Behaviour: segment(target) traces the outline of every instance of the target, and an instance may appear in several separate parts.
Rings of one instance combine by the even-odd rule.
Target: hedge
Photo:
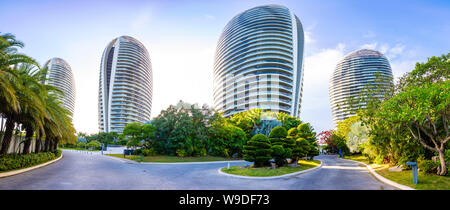
[[[10,154],[3,156],[0,157],[0,170],[1,172],[5,171],[9,171],[19,169],[31,167],[36,165],[50,161],[54,159],[55,159],[61,155],[61,151],[59,150],[56,152],[48,152],[25,154],[27,155],[19,154]]]

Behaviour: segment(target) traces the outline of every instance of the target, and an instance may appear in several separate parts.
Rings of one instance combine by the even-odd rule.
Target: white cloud
[[[365,44],[360,47],[362,49],[370,49],[375,50],[378,44],[377,42],[373,42],[375,43]]]
[[[308,44],[314,43],[316,41],[312,38],[312,34],[311,31],[309,31],[305,30],[304,33],[305,39],[305,43]]]
[[[344,55],[345,45],[343,44],[339,44],[334,48],[320,50],[318,53],[305,57],[303,93],[301,113],[301,117],[302,121],[311,123],[315,129],[316,132],[320,132],[324,130],[328,130],[333,128],[331,109],[329,101],[328,86],[329,88],[329,81],[337,63],[341,60]]]

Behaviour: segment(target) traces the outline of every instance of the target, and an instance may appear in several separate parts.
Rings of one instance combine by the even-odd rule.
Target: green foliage
[[[271,146],[269,140],[265,135],[261,134],[257,134],[250,139],[244,147],[244,159],[247,161],[254,162],[255,167],[258,167],[263,166],[268,164],[268,162],[271,158],[271,152],[272,154]]]
[[[363,146],[369,139],[369,133],[368,128],[362,125],[360,121],[358,121],[354,123],[349,127],[349,131],[346,136],[347,137],[346,142],[347,147],[348,147],[350,152],[353,153],[359,153],[363,151]]]
[[[80,142],[78,143],[77,144],[77,148],[85,148],[85,144],[87,146],[84,142]]]
[[[300,119],[295,117],[293,117],[285,113],[281,112],[277,114],[277,120],[281,122],[283,127],[287,129],[285,130],[290,130],[291,128],[295,128],[302,123]]]
[[[152,122],[152,124],[155,128],[155,141],[146,146],[154,148],[158,153],[170,155],[181,154],[185,156],[198,156],[207,155],[209,145],[211,145],[210,139],[211,129],[211,124],[220,117],[220,114],[216,113],[206,105],[199,107],[195,104],[188,104],[181,101],[176,105],[172,105],[168,108],[160,113]]]
[[[32,154],[9,154],[1,157],[0,160],[0,171],[8,171],[18,169],[25,168],[40,164],[55,159],[55,158],[60,156],[61,152],[59,150],[56,156],[54,152],[30,153]]]
[[[354,115],[342,121],[339,121],[337,124],[337,129],[335,133],[340,136],[343,137],[347,137],[349,133],[351,130],[351,126],[360,121],[360,116],[356,115]]]
[[[424,160],[420,162],[419,165],[420,170],[421,170],[428,174],[434,174],[436,173],[438,168],[440,165],[439,163],[431,160]]]
[[[279,126],[274,128],[270,131],[269,138],[276,138],[278,139],[285,138],[287,135],[288,134],[286,128],[284,127]]]
[[[209,146],[211,155],[216,156],[228,157],[235,156],[242,156],[242,149],[247,140],[247,136],[245,132],[240,128],[231,124],[227,119],[224,118],[219,121],[213,123],[210,136],[210,144]]]
[[[99,142],[95,140],[90,142],[86,145],[87,148],[94,149],[101,149],[101,145],[100,142]]]
[[[152,148],[150,149],[142,149],[142,154],[145,156],[156,156],[157,154],[157,152]]]

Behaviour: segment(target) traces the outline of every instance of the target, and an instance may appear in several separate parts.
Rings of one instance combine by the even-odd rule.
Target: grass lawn
[[[201,157],[180,157],[174,156],[158,155],[156,156],[144,156],[142,162],[171,162],[169,163],[176,162],[198,162],[219,161],[228,161],[233,160],[235,159],[231,159],[222,157],[207,156]],[[140,162],[141,158],[140,155],[126,155],[126,159],[133,160]],[[115,157],[124,158],[123,154],[107,154],[107,155]]]
[[[262,177],[277,176],[296,172],[312,168],[317,166],[321,164],[319,160],[310,160],[306,161],[301,159],[298,163],[300,164],[300,167],[281,167],[274,169],[268,168],[270,167],[256,168],[246,168],[240,169],[241,166],[233,166],[229,168],[231,169],[223,168],[221,169],[222,171],[223,172],[236,175],[247,176]]]
[[[75,150],[84,151],[100,151],[102,150],[97,150],[93,149],[95,150],[90,150],[88,149],[86,150],[82,148],[71,148],[59,147],[59,149]]]
[[[398,183],[404,185],[411,187],[418,190],[450,190],[450,173],[447,174],[447,176],[441,176],[433,174],[426,174],[420,171],[418,173],[418,184],[413,184],[412,179],[412,170],[406,170],[399,172],[391,172],[387,169],[391,166],[387,165],[383,165],[371,164],[372,168],[380,175],[388,179]],[[368,160],[364,156],[360,155],[356,155],[352,156],[345,156],[345,159],[349,159],[358,161],[363,162],[368,164]]]

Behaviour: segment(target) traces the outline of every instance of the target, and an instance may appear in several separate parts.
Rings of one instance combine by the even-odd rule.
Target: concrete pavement
[[[98,153],[89,154],[77,151],[64,151],[64,158],[57,162],[41,168],[21,174],[8,177],[0,178],[0,189],[55,190],[65,189],[126,190],[173,190],[177,189],[186,190],[279,190],[287,189],[302,190],[390,190],[395,188],[377,181],[363,166],[353,162],[339,159],[335,156],[319,156],[315,158],[324,162],[322,167],[311,172],[291,177],[269,180],[256,180],[244,179],[220,175],[217,170],[222,167],[226,167],[228,163],[190,164],[134,164],[130,162],[126,162],[103,156]],[[229,165],[242,165],[247,162],[233,162]]]

